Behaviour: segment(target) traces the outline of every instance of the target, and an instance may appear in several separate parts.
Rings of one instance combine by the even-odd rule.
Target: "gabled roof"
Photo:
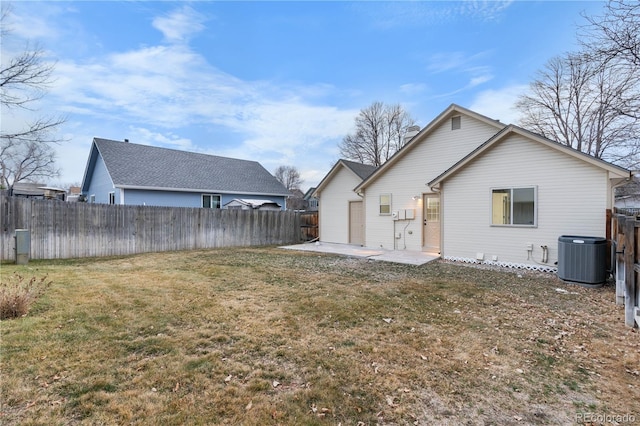
[[[339,170],[344,167],[361,180],[365,179],[375,171],[377,167],[342,159],[340,159],[332,168],[317,186],[313,193],[316,197]]]
[[[308,200],[311,198],[313,198],[316,187],[310,187],[306,192],[303,197],[304,200]]]
[[[460,160],[447,170],[427,184],[430,187],[435,187],[448,178],[485,153],[501,141],[513,134],[517,134],[538,143],[565,153],[586,162],[606,170],[611,173],[614,177],[622,179],[630,178],[632,174],[629,170],[589,155],[570,147],[551,140],[529,131],[514,125],[509,125]]]
[[[379,177],[383,174],[398,161],[410,152],[416,146],[426,139],[432,132],[453,116],[458,115],[466,115],[485,123],[495,127],[497,132],[504,128],[506,124],[502,123],[498,120],[493,119],[470,110],[455,104],[452,104],[426,126],[405,145],[388,160],[356,187],[354,191],[359,192],[375,181]]]
[[[109,174],[115,187],[126,188],[176,191],[204,191],[209,192],[290,196],[289,191],[258,162],[176,150],[98,138],[94,138],[84,178],[83,191],[90,180],[98,155],[102,156]]]

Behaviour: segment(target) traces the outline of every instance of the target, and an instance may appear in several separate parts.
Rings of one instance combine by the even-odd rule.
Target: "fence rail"
[[[3,193],[0,197],[1,230],[0,235],[0,261],[15,260],[15,229],[29,229],[31,238],[30,259],[53,259],[121,255],[150,252],[241,246],[292,244],[301,241],[300,214],[292,211],[229,210],[140,206],[130,206],[76,203],[10,197]]]
[[[640,287],[638,284],[640,280],[640,221],[634,216],[627,216],[620,214],[616,214],[613,218],[612,228],[614,232],[615,243],[616,299],[616,304],[624,304],[625,310],[625,325],[632,327],[637,327],[640,322]]]

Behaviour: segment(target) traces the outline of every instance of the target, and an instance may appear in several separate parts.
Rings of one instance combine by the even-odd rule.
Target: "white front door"
[[[434,253],[440,253],[441,228],[440,217],[441,213],[440,204],[440,194],[425,194],[423,197],[423,251]]]

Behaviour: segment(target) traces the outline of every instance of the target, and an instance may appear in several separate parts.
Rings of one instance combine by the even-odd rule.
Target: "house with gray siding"
[[[236,199],[262,200],[286,210],[286,198],[292,194],[258,162],[177,150],[98,138],[94,138],[91,147],[84,174],[81,190],[89,203],[178,207],[221,208]]]

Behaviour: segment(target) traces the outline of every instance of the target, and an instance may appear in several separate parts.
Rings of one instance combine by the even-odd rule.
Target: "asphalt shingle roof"
[[[120,186],[166,189],[179,189],[278,195],[290,195],[286,188],[258,162],[156,147],[98,138],[93,138],[96,146],[104,161],[114,184]]]
[[[375,166],[359,163],[343,159],[344,164],[355,173],[362,179],[366,178],[370,175],[376,170]]]

